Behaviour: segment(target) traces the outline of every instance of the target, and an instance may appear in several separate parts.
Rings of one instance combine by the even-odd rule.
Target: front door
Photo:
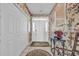
[[[33,28],[32,35],[32,41],[43,41],[41,42],[45,41],[44,42],[46,41],[47,43],[48,39],[48,32],[46,32],[46,30],[47,26],[46,28],[47,21],[43,20],[44,21],[40,20],[35,20],[35,22],[34,20],[32,24],[33,24],[32,30]]]

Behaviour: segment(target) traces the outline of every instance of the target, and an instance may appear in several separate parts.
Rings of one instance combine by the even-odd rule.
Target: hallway
[[[76,56],[78,55],[79,57],[79,16],[78,18],[79,14],[79,4],[77,3],[5,3],[7,4],[1,3],[0,6],[0,56]],[[55,32],[57,32],[58,31],[62,31],[63,33],[63,35],[61,39],[55,41],[51,38],[53,37]],[[56,39],[58,39],[57,37]]]

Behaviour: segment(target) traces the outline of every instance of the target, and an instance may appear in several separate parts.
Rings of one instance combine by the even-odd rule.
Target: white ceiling
[[[54,5],[56,4],[53,3],[27,3],[28,8],[31,13],[34,14],[39,14],[42,15],[40,14],[48,15],[51,11],[52,10]]]

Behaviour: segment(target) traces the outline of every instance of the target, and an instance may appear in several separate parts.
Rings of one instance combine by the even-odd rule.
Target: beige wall
[[[49,17],[50,19],[50,26],[51,32],[53,30],[54,32],[55,28],[56,27],[60,27],[58,26],[64,24],[65,22],[65,21],[64,17],[65,19],[64,14],[64,4],[57,4],[57,5],[54,9]],[[59,26],[61,27],[63,27],[63,26]]]

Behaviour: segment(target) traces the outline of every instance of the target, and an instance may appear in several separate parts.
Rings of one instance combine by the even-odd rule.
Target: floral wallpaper
[[[76,16],[78,16],[79,14],[78,13],[79,13],[79,4],[78,3],[66,3],[66,4],[64,4],[65,5],[65,9],[67,10],[65,12],[66,12],[66,21],[68,21],[66,23],[68,23],[66,25],[62,25],[62,27],[65,26],[67,27],[67,31],[64,33],[64,36],[65,36],[64,52],[63,52],[63,46],[61,46],[60,42],[58,42],[56,43],[57,45],[56,46],[58,46],[59,48],[56,48],[55,51],[54,51],[54,49],[52,49],[54,55],[55,54],[55,55],[63,55],[63,53],[64,53],[64,55],[71,56],[73,52],[73,48],[74,48],[74,42],[75,42],[75,23],[78,23],[75,21],[76,20],[78,21],[78,19],[76,19],[77,17]],[[75,55],[79,55],[79,46],[77,46],[78,49],[77,49],[77,51],[75,51]],[[53,46],[54,47],[54,46]],[[55,53],[54,52],[55,52]]]

